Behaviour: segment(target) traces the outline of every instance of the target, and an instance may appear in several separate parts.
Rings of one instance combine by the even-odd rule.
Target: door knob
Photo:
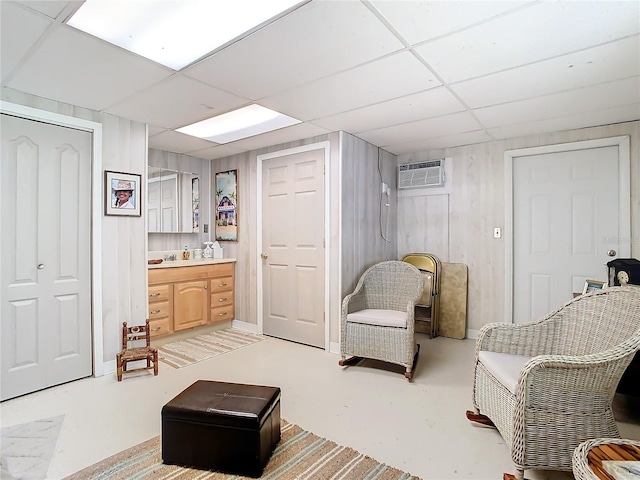
[[[261,257],[262,259],[266,259],[268,258],[268,254],[264,253],[261,253]]]
[[[40,270],[44,269],[44,264],[38,264],[37,268]]]
[[[616,256],[617,252],[614,250],[609,250],[607,253],[608,256],[612,257]]]

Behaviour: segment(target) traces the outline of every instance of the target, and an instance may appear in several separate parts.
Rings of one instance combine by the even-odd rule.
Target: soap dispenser
[[[188,249],[188,246],[185,246],[183,253],[183,260],[189,260],[190,256],[190,253]]]

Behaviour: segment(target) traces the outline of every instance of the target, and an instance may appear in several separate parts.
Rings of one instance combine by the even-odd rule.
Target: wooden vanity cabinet
[[[206,325],[209,319],[208,310],[208,284],[206,280],[201,281],[183,282],[174,284],[174,331],[183,330],[189,328]]]
[[[210,303],[211,307],[210,318],[211,323],[234,319],[234,279],[232,275],[230,276],[223,276],[210,280],[210,293],[211,291]]]
[[[169,284],[159,285],[149,286],[148,292],[149,316],[151,335],[155,336],[172,333],[173,331],[173,285]]]
[[[149,316],[152,327],[152,335],[156,336],[223,321],[233,320],[235,314],[234,305],[234,262],[180,267],[149,269]]]

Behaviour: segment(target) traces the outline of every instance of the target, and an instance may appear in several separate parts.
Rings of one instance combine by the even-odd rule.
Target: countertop
[[[159,264],[154,264],[148,265],[148,269],[168,268],[179,267],[183,267],[198,266],[214,264],[227,263],[231,263],[237,260],[234,258],[224,258],[220,259],[206,258],[195,260],[196,259],[186,260],[164,261]]]

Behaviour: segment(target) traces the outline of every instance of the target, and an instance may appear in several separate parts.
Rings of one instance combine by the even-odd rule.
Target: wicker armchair
[[[420,348],[415,344],[414,316],[415,304],[422,295],[424,287],[423,277],[417,268],[405,262],[397,261],[385,261],[368,268],[361,277],[354,291],[343,299],[341,325],[341,359],[338,363],[342,366],[354,364],[362,358],[375,359],[405,366],[405,376],[411,381]]]
[[[508,446],[517,472],[515,478],[523,479],[525,469],[572,470],[572,455],[578,444],[595,437],[620,437],[611,407],[618,382],[640,346],[640,286],[610,288],[579,296],[539,321],[520,325],[500,323],[487,324],[480,331],[476,346],[473,398],[475,412],[467,411],[469,420],[496,426]],[[514,478],[511,474],[504,474],[505,479]]]

